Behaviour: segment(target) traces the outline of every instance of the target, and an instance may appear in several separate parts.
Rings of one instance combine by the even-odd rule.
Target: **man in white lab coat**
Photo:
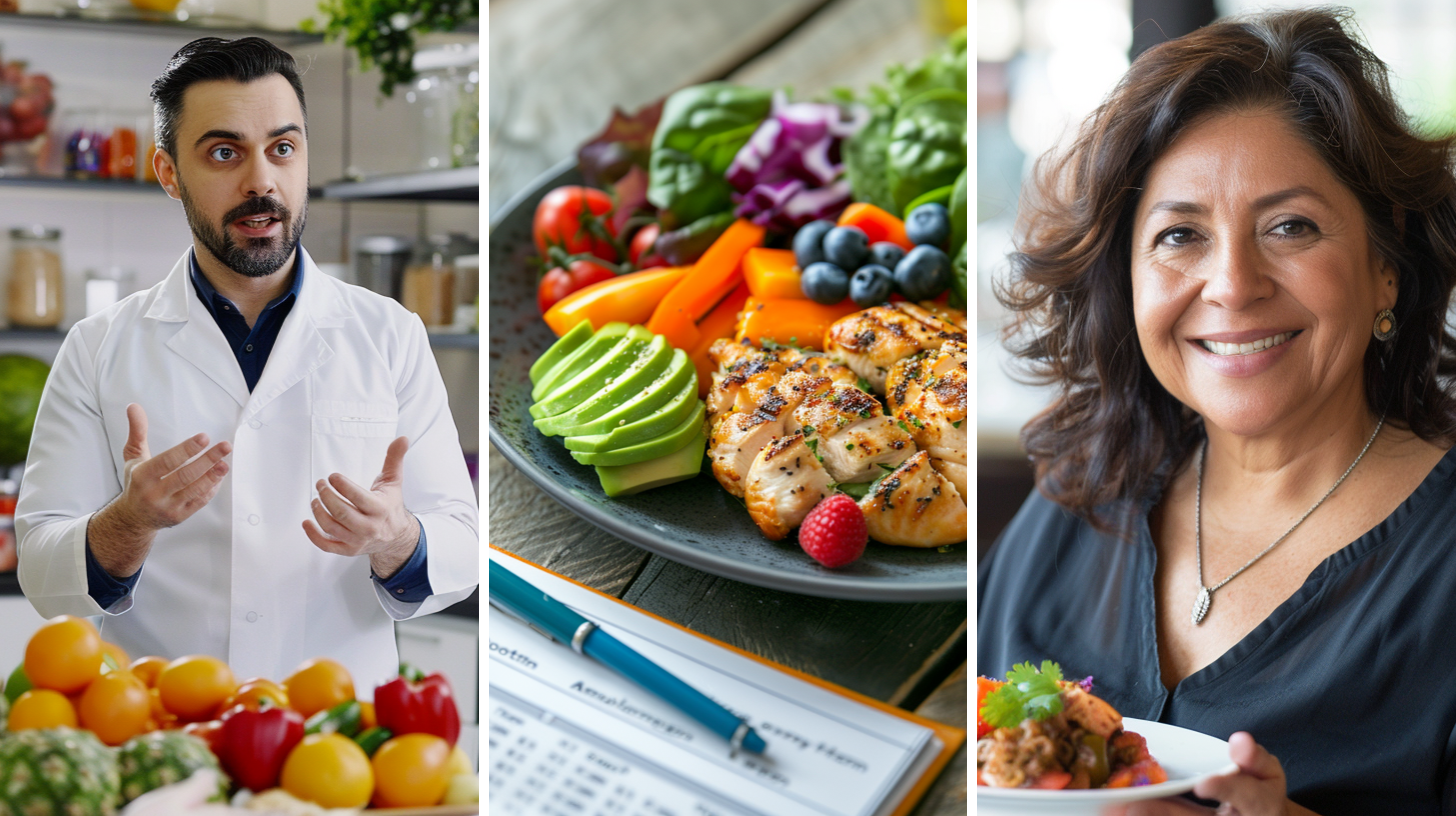
[[[195,241],[163,282],[75,325],[62,345],[40,405],[16,513],[22,589],[41,615],[103,615],[101,635],[135,655],[211,654],[227,661],[239,677],[283,678],[309,657],[332,656],[350,669],[361,697],[397,672],[393,621],[438,610],[467,596],[478,582],[478,512],[444,389],[421,321],[392,300],[323,276],[299,243],[308,204],[308,142],[302,89],[291,56],[261,39],[203,39],[182,48],[153,85],[158,145],[154,167],[166,192],[181,202]]]

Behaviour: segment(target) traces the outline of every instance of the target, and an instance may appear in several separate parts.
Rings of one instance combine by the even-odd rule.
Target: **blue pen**
[[[764,740],[744,721],[668,672],[600,629],[593,623],[492,560],[489,565],[489,595],[492,604],[522,619],[532,628],[554,640],[571,645],[574,650],[596,660],[670,703],[709,729],[729,740],[731,754],[741,749],[762,755],[766,747]]]

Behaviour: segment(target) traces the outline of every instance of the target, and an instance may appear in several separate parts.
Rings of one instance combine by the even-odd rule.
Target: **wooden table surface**
[[[882,80],[885,64],[915,60],[936,46],[915,0],[744,0],[731,3],[694,0],[494,0],[489,4],[490,104],[490,210],[493,217],[508,199],[602,128],[615,105],[630,112],[680,87],[717,78],[792,90],[797,98],[809,98],[839,86],[859,90]],[[493,545],[711,637],[941,722],[966,728],[967,605],[963,602],[905,604],[824,599],[765,589],[708,574],[649,553],[606,533],[557,504],[492,449],[488,461],[489,536]],[[967,750],[962,748],[915,810],[917,816],[967,813]]]

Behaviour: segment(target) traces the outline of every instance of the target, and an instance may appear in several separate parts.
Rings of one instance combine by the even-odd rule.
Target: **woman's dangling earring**
[[[1377,314],[1373,328],[1373,334],[1376,339],[1385,342],[1390,340],[1396,332],[1396,321],[1393,311],[1389,309],[1384,309]]]

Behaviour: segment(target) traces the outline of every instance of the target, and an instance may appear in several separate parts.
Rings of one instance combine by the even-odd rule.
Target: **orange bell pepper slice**
[[[870,244],[883,241],[888,241],[896,244],[907,250],[912,249],[914,245],[907,237],[902,219],[871,204],[860,202],[849,204],[842,213],[837,223],[841,226],[854,226],[860,228],[866,235]]]
[[[696,347],[701,337],[696,324],[742,281],[742,259],[749,249],[762,244],[765,232],[763,227],[739,218],[705,252],[681,281],[667,293],[646,324],[648,331],[665,336],[674,347],[690,352]]]
[[[801,282],[801,270],[797,267],[793,250],[753,247],[745,255],[743,261],[744,278],[752,295],[760,299],[807,299],[803,293]]]
[[[775,299],[761,300],[751,297],[746,302],[739,321],[735,339],[739,341],[746,339],[759,345],[766,339],[784,345],[792,345],[803,349],[822,350],[826,333],[834,322],[860,310],[849,298],[835,305],[823,305],[807,299]]]
[[[735,332],[739,314],[751,293],[746,282],[740,284],[709,313],[697,326],[700,341],[688,355],[697,369],[699,396],[706,396],[712,384],[711,376],[715,368],[708,353],[713,343],[719,339],[732,338]]]
[[[589,320],[594,331],[611,322],[620,321],[633,325],[642,324],[651,318],[658,304],[690,271],[690,267],[653,268],[627,274],[593,284],[570,294],[552,306],[543,317],[558,338],[582,320]]]

